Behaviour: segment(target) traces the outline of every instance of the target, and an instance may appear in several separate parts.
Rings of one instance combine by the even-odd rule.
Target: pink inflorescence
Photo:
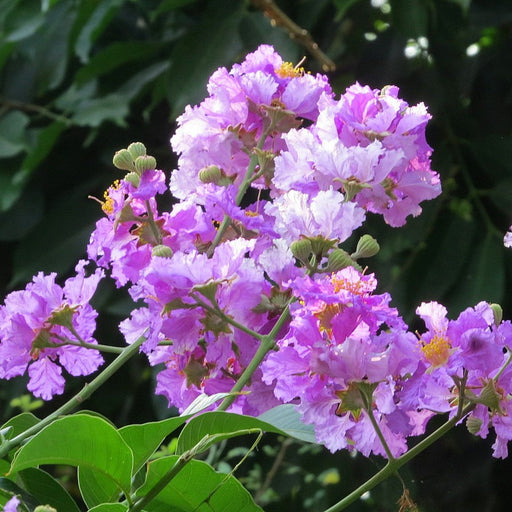
[[[142,349],[152,366],[157,367],[156,391],[182,412],[198,395],[230,391],[280,318],[274,351],[269,352],[229,410],[256,416],[281,403],[295,404],[304,422],[314,425],[317,439],[333,452],[342,448],[395,457],[407,451],[407,437],[424,433],[428,420],[436,413],[460,414],[463,406],[474,404],[470,417],[471,431],[485,438],[491,425],[496,430],[495,456],[504,457],[512,434],[511,416],[510,323],[497,318],[491,305],[482,302],[449,321],[445,308],[437,303],[422,304],[417,311],[427,326],[424,333],[412,333],[392,305],[389,293],[376,293],[377,279],[357,265],[357,255],[342,252],[338,246],[363,225],[368,212],[380,215],[390,226],[400,226],[421,212],[421,202],[441,194],[440,178],[430,167],[431,150],[424,135],[430,117],[423,103],[412,107],[399,97],[397,86],[377,90],[356,83],[337,99],[324,75],[313,76],[283,60],[271,46],[263,45],[229,70],[219,68],[208,82],[208,96],[200,105],[187,107],[170,142],[180,158],[167,187],[163,171],[137,167],[108,189],[102,206],[106,215],[97,224],[88,247],[88,257],[102,269],[85,278],[82,262],[77,268],[78,275],[59,288],[53,276],[37,275],[24,291],[10,293],[0,311],[0,378],[22,375],[28,367],[31,391],[46,399],[63,390],[62,366],[73,375],[91,373],[102,363],[98,352],[66,341],[93,343],[95,311],[87,304],[104,270],[119,287],[126,286],[137,306],[119,326],[128,344],[145,337]],[[170,211],[160,211],[157,196],[170,190],[179,201]],[[66,325],[58,311],[66,311],[75,333]]]

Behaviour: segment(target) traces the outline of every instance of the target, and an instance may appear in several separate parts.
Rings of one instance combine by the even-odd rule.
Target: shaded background
[[[119,174],[110,163],[114,152],[134,141],[143,141],[162,169],[171,172],[176,160],[168,144],[177,118],[186,104],[201,102],[209,75],[220,66],[230,66],[262,43],[273,44],[286,60],[296,62],[307,56],[305,67],[313,72],[322,71],[322,63],[279,23],[282,19],[265,16],[262,1],[224,0],[101,1],[87,0],[0,0],[0,251],[0,297],[21,286],[40,270],[66,276],[84,254],[87,241],[101,210],[87,195],[99,197]],[[481,300],[501,303],[507,318],[512,318],[512,252],[502,247],[503,234],[512,222],[512,1],[503,0],[278,0],[279,8],[299,26],[306,29],[337,68],[327,73],[337,94],[356,81],[377,88],[394,83],[409,105],[424,101],[433,117],[426,136],[433,149],[433,166],[441,175],[444,195],[424,205],[424,213],[400,229],[392,229],[373,216],[365,228],[381,242],[382,251],[369,265],[378,277],[381,291],[389,291],[406,320],[411,321],[420,301],[437,300],[447,305],[451,317]],[[322,448],[289,443],[267,436],[265,445],[246,462],[239,476],[267,510],[322,510],[382,466],[382,459],[368,460],[343,454],[328,457]],[[476,440],[461,428],[414,461],[402,474],[421,511],[508,511],[511,462],[490,460],[490,440]],[[135,360],[86,406],[110,417],[118,426],[169,416],[168,404],[152,395],[153,376],[142,360]],[[102,312],[98,338],[104,343],[123,344],[115,327],[131,310],[125,292],[104,283],[94,305]],[[0,383],[0,420],[40,404],[24,396],[24,379]],[[387,481],[349,510],[395,511],[402,484]],[[239,461],[241,446],[228,444],[210,456],[220,469],[229,467]],[[39,416],[48,413],[65,400],[63,396],[35,411]],[[68,394],[79,389],[83,382],[76,380],[67,385]],[[264,482],[271,467],[276,469],[272,481]],[[162,200],[170,208],[172,198]]]

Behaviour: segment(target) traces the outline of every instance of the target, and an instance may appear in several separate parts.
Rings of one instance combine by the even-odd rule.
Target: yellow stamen
[[[104,193],[104,198],[105,200],[106,201],[102,202],[102,209],[107,215],[111,215],[113,213],[114,209],[114,200],[110,197],[109,192],[109,191],[113,190],[114,191],[118,190],[120,186],[120,184],[119,180],[115,180],[111,186]]]
[[[439,367],[445,364],[448,360],[451,353],[451,345],[449,339],[436,333],[429,343],[423,343],[421,350],[427,361],[434,367]]]
[[[344,278],[333,275],[331,278],[331,281],[334,287],[334,290],[336,293],[342,290],[348,291],[356,295],[361,295],[365,294],[365,288],[364,284],[361,280],[355,281],[357,282],[350,281]]]
[[[275,70],[276,74],[281,78],[292,78],[304,75],[304,68],[296,66],[289,62],[283,62],[280,67]]]

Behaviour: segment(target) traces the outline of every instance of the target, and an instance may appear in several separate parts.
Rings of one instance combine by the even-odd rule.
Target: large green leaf
[[[133,473],[135,474],[147,461],[168,435],[185,423],[189,416],[177,417],[167,419],[160,421],[134,425],[130,425],[120,428],[119,432],[127,444],[132,450],[134,458],[134,462]]]
[[[11,418],[5,423],[2,425],[1,429],[3,430],[10,427],[10,429],[7,437],[10,439],[21,433],[25,431],[29,428],[37,424],[40,420],[33,414],[29,412],[24,412]]]
[[[106,503],[90,508],[88,512],[125,512],[129,510],[127,505],[126,505],[119,503]]]
[[[110,481],[114,481],[120,492],[129,493],[130,487],[133,463],[133,456],[130,449],[116,429],[100,418],[83,414],[79,414],[58,419],[43,429],[25,444],[15,456],[11,469],[11,473],[18,472],[24,469],[44,464],[65,464],[75,466],[88,467],[103,474],[110,489]]]
[[[24,489],[38,500],[42,504],[50,505],[59,511],[74,512],[80,512],[80,509],[68,492],[60,483],[47,473],[37,468],[28,468],[19,472],[17,476],[18,481]]]
[[[83,500],[89,509],[90,508],[105,503],[114,502],[118,500],[119,494],[119,489],[115,481],[111,480],[105,478],[103,473],[87,466],[82,466],[78,468],[78,483],[81,495]]]
[[[256,505],[248,492],[234,477],[215,472],[212,467],[202,461],[190,460],[181,470],[149,504],[143,508],[148,512],[252,512],[261,511],[260,507]],[[140,497],[144,496],[171,470],[178,460],[178,456],[171,456],[159,459],[149,464],[147,477],[145,483],[137,490],[136,495]]]
[[[190,420],[179,435],[176,453],[181,454],[197,445],[197,443],[207,435],[226,434],[226,438],[252,432],[256,429],[266,432],[270,432],[311,442],[315,441],[314,435],[311,428],[301,423],[296,412],[289,408],[279,409],[267,416],[270,420],[288,427],[288,431],[271,423],[258,418],[220,411],[204,413]]]

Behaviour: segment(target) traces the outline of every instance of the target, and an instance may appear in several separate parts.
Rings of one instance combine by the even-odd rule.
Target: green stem
[[[78,335],[77,338],[80,341],[74,341],[68,338],[59,335],[55,335],[55,337],[63,342],[63,344],[53,343],[48,346],[51,348],[58,348],[64,345],[69,345],[81,347],[89,349],[94,349],[102,352],[119,354],[123,352],[124,348],[106,345],[98,344],[94,344],[83,341]]]
[[[83,387],[84,388],[62,406],[32,427],[26,430],[0,446],[0,458],[4,457],[8,452],[31,436],[37,433],[56,419],[61,416],[70,412],[81,405],[85,401],[137,352],[140,346],[146,339],[142,336],[132,344],[127,346],[110,365],[105,368],[97,377]]]
[[[129,508],[129,512],[139,512],[159,494],[168,484],[185,466],[193,457],[195,455],[191,451],[187,451],[180,456],[172,468],[141,498]]]
[[[162,235],[160,230],[158,226],[157,226],[155,222],[153,213],[149,200],[146,200],[145,202],[148,218],[148,223],[150,227],[152,233],[158,245],[162,243]]]
[[[239,330],[261,341],[264,337],[264,336],[238,322],[224,313],[221,309],[217,307],[213,307],[209,305],[199,298],[194,294],[190,294],[191,296],[196,302],[200,307],[213,314]]]
[[[231,390],[230,395],[223,400],[217,409],[220,411],[225,411],[235,400],[238,393],[242,391],[251,378],[254,373],[267,354],[269,352],[275,348],[275,341],[281,329],[289,318],[289,307],[287,306],[281,315],[269,334],[262,336],[260,334],[260,345],[256,353]]]
[[[378,472],[363,484],[336,504],[323,512],[339,512],[346,509],[348,506],[358,500],[364,493],[369,491],[383,481],[396,473],[403,466],[443,436],[450,430],[465,416],[475,408],[475,404],[470,403],[465,406],[461,415],[456,415],[400,457],[388,461],[385,467]]]
[[[389,461],[391,461],[395,459],[391,452],[391,451],[379,426],[374,416],[372,408],[370,403],[370,407],[366,411],[369,416],[370,420],[375,431],[380,441],[383,446]]]
[[[129,512],[139,512],[159,494],[168,484],[185,466],[189,462],[198,454],[203,452],[212,445],[212,437],[210,434],[206,434],[193,448],[184,452],[164,476],[157,481],[157,482],[146,494],[136,501],[132,499],[135,503],[129,508]]]
[[[252,154],[246,173],[236,196],[235,201],[236,206],[239,206],[249,187],[256,167],[258,163],[258,158],[256,154]],[[231,218],[225,214],[223,220],[217,231],[216,235],[212,243],[207,252],[208,256],[211,257],[215,249],[221,241],[224,233],[231,223]],[[264,130],[260,137],[256,147],[260,150],[262,148],[270,130]]]
[[[235,400],[238,393],[242,391],[245,386],[250,380],[253,374],[265,357],[267,353],[273,349],[275,345],[275,340],[269,336],[264,336],[256,353],[235,384],[232,388],[229,396],[224,399],[217,409],[219,411],[225,411]]]

